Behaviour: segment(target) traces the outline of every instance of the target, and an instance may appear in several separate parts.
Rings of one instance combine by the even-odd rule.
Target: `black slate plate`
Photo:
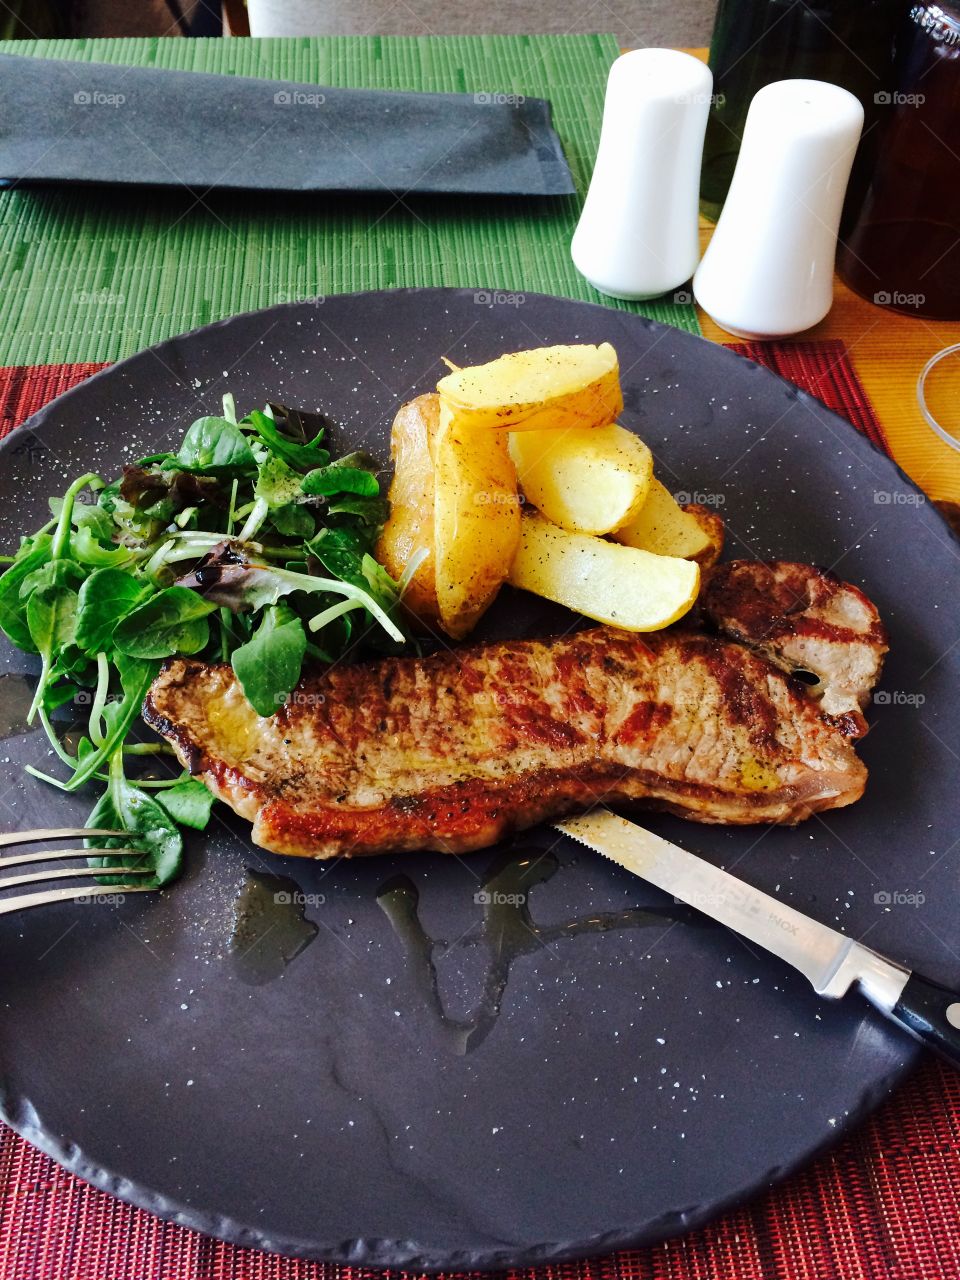
[[[914,1063],[917,1050],[854,997],[839,1006],[819,1002],[800,978],[607,863],[566,842],[555,844],[556,871],[531,890],[527,910],[548,935],[536,941],[525,929],[496,1014],[496,969],[478,898],[497,851],[460,859],[425,854],[316,867],[252,850],[244,824],[226,817],[190,849],[188,876],[168,893],[83,909],[67,905],[0,922],[0,1046],[4,1118],[72,1171],[138,1205],[229,1240],[305,1256],[385,1266],[487,1268],[605,1251],[683,1231],[783,1175],[864,1115]],[[620,351],[628,423],[650,443],[669,485],[723,504],[733,554],[800,558],[831,565],[872,594],[892,632],[892,652],[863,753],[872,776],[861,804],[791,830],[704,828],[657,816],[650,825],[797,906],[955,987],[960,982],[955,909],[960,657],[955,545],[939,517],[895,466],[819,403],[731,352],[628,314],[534,295],[513,308],[466,291],[413,291],[340,297],[238,317],[149,349],[90,380],[47,407],[2,447],[0,542],[43,520],[47,496],[91,463],[106,473],[175,435],[230,387],[242,407],[269,397],[330,410],[343,422],[342,443],[384,453],[395,405],[435,381],[442,353],[461,363],[544,342],[611,340]],[[251,983],[249,965],[227,951],[234,897],[248,867],[292,877],[318,934],[275,980]],[[90,800],[67,799],[19,773],[22,762],[50,762],[42,735],[13,733],[5,742],[0,828],[81,822]],[[436,940],[436,993],[376,903],[377,890],[400,875],[418,888],[423,929]],[[515,595],[498,601],[487,634],[541,633],[562,619]],[[550,927],[631,906],[651,911],[631,928],[567,934]],[[471,1021],[480,1010],[468,1053],[452,1020]],[[516,843],[526,849],[555,845],[541,830]],[[22,673],[27,660],[4,647],[4,669]],[[267,938],[255,977],[276,961]],[[6,679],[0,697],[16,703],[17,680]]]

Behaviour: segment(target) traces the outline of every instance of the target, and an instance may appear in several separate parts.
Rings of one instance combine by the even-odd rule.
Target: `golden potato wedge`
[[[613,537],[618,543],[659,554],[699,560],[700,556],[708,552],[715,541],[715,530],[695,512],[681,507],[661,482],[654,478],[649,488],[646,500],[634,518],[614,531]],[[710,515],[706,508],[699,507],[695,510]],[[722,521],[720,521],[721,539],[722,546]]]
[[[617,354],[609,343],[597,346],[581,345],[554,346],[506,354],[489,363],[455,370],[441,379],[436,386],[440,396],[465,426],[518,430],[605,426],[614,421],[623,408]]]
[[[685,513],[694,517],[697,521],[708,540],[707,546],[690,558],[696,560],[703,570],[712,568],[718,561],[722,553],[725,540],[725,527],[723,519],[718,513],[701,504],[685,504],[682,509]]]
[[[515,467],[508,453],[506,435],[463,423],[441,400],[438,427],[434,447],[434,551],[436,588],[441,628],[457,640],[468,634],[497,594],[509,571],[520,538],[520,505]]]
[[[587,427],[564,430],[521,431],[509,436],[509,447],[525,497],[553,523],[567,530],[598,535],[608,533],[633,519],[644,505],[653,474],[653,459],[650,450],[636,435],[615,423],[604,427]]]
[[[432,453],[439,422],[439,395],[430,392],[402,405],[395,418],[391,431],[391,456],[394,463],[394,472],[389,491],[390,513],[375,550],[375,557],[394,578],[400,578],[415,554],[421,550],[427,553],[410,582],[403,598],[404,607],[413,617],[433,626],[439,623],[435,573],[434,540],[434,469]]]
[[[659,630],[681,618],[692,606],[699,590],[700,568],[694,561],[660,555],[562,529],[537,514],[523,518],[519,547],[507,579],[512,585],[531,591],[593,619],[627,631],[644,632]]]

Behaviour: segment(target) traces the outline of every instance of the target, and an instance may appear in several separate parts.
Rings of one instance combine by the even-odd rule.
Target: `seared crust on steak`
[[[860,734],[866,731],[861,715],[879,678],[889,641],[875,605],[857,587],[841,581],[830,571],[799,563],[783,562],[764,563],[740,560],[723,565],[713,571],[700,598],[701,612],[718,630],[751,646],[788,672],[809,671],[819,677],[819,683],[810,689],[826,714],[838,717],[851,715],[860,720]]]
[[[169,661],[151,688],[144,710],[146,720],[173,744],[183,763],[252,824],[254,841],[273,851],[317,858],[419,849],[461,852],[488,846],[510,832],[590,806],[642,802],[704,823],[795,823],[815,812],[850,804],[861,796],[867,775],[850,741],[862,731],[862,720],[825,714],[803,684],[746,645],[695,631],[674,630],[641,636],[601,627],[557,639],[519,641],[334,668],[306,677],[274,717],[262,718],[250,707],[230,667],[183,659]]]

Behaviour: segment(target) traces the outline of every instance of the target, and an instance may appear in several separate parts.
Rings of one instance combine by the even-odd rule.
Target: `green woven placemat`
[[[235,313],[301,297],[378,288],[443,285],[558,294],[633,310],[697,332],[695,309],[687,303],[626,304],[604,299],[576,273],[569,256],[569,244],[582,199],[409,199],[208,192],[201,200],[183,190],[24,189],[0,191],[0,364],[112,360],[175,334]],[[329,37],[266,39],[115,39],[0,42],[0,52],[287,79],[328,85],[436,91],[509,93],[548,97],[580,193],[586,188],[597,144],[607,70],[619,51],[613,36]]]

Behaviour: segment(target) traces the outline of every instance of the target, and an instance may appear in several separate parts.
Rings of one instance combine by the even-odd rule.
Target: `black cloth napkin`
[[[0,177],[15,184],[61,182],[290,191],[356,191],[404,194],[409,192],[551,196],[574,193],[575,188],[545,100],[494,93],[470,95],[347,89],[231,76],[6,55],[0,55]]]

